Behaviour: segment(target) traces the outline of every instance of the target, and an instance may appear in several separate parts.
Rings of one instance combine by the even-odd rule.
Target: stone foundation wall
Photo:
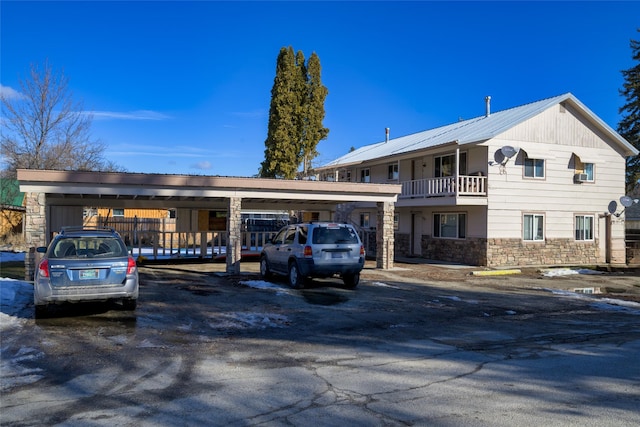
[[[519,265],[523,266],[548,265],[591,265],[598,264],[600,250],[597,238],[594,242],[577,242],[572,239],[549,239],[542,243],[524,242],[519,239],[487,239],[487,254],[488,266],[514,266]]]
[[[406,257],[411,256],[410,249],[410,235],[405,233],[395,233],[395,256]]]
[[[486,239],[479,239],[469,238],[464,240],[448,239],[434,239],[427,235],[423,235],[422,240],[422,255],[424,258],[470,265],[486,265]]]
[[[514,266],[563,265],[593,265],[598,264],[600,253],[598,241],[590,242],[577,242],[572,239],[550,239],[543,243],[524,242],[520,239],[498,239],[468,238],[463,240],[447,239],[434,239],[429,236],[422,236],[422,253],[424,258],[470,265],[495,267]]]

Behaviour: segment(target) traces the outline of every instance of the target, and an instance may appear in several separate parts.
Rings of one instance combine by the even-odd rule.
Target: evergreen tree
[[[620,92],[626,99],[626,103],[620,108],[619,113],[625,115],[618,125],[618,132],[629,142],[638,149],[640,149],[640,40],[631,40],[630,44],[632,51],[632,57],[636,65],[629,69],[622,71],[625,82]],[[627,193],[631,192],[640,179],[640,156],[636,155],[627,159],[626,180]]]
[[[323,126],[323,122],[325,115],[324,104],[328,91],[326,87],[322,85],[321,78],[321,71],[320,60],[314,51],[308,61],[307,70],[307,96],[305,112],[305,126],[302,138],[302,155],[304,164],[303,167],[305,174],[311,166],[311,160],[318,156],[317,147],[319,141],[326,139],[330,130]]]
[[[276,65],[276,74],[271,92],[271,98],[267,139],[265,141],[265,158],[261,165],[259,174],[263,177],[275,177],[289,179],[294,179],[300,165],[304,163],[305,171],[313,158],[317,156],[316,148],[318,143],[327,136],[328,130],[321,125],[324,115],[324,100],[328,91],[320,82],[320,61],[314,52],[306,65],[304,55],[300,50],[294,54],[293,47],[281,48]]]

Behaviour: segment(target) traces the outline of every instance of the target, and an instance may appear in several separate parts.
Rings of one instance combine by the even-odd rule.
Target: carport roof
[[[270,179],[260,178],[132,173],[19,169],[17,175],[21,192],[47,193],[48,203],[55,205],[107,206],[136,208],[147,207],[155,208],[180,207],[224,207],[230,197],[241,197],[243,209],[304,209],[350,202],[395,202],[402,186],[395,184],[382,184]]]

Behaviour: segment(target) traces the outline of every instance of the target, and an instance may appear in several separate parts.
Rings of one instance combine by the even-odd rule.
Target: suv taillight
[[[39,276],[47,278],[50,277],[49,270],[48,260],[44,258],[40,263],[38,267],[39,272]]]
[[[304,247],[303,252],[303,256],[306,258],[312,258],[313,254],[312,251],[312,247],[307,245],[307,246]]]
[[[129,256],[128,260],[127,273],[129,275],[134,273],[137,266],[136,263],[135,259],[133,257]]]
[[[361,245],[360,248],[360,256],[365,256],[365,250],[363,245]]]

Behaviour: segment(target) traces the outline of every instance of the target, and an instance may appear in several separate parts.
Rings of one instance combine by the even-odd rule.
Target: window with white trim
[[[399,176],[399,168],[398,163],[388,164],[388,180],[398,180]]]
[[[579,241],[590,241],[594,240],[594,216],[590,215],[575,215],[575,239]]]
[[[114,207],[112,216],[117,217],[123,217],[124,215],[124,209],[122,208],[115,208]]]
[[[441,238],[464,239],[466,236],[466,214],[462,213],[438,213],[434,215],[433,237]]]
[[[364,169],[363,168],[360,172],[360,182],[367,183],[371,182],[370,181],[370,169],[368,168]]]
[[[523,217],[523,240],[528,241],[544,241],[544,216],[541,214],[525,214]]]
[[[531,178],[544,178],[545,174],[545,163],[544,159],[532,159],[528,157],[525,157],[524,162],[524,177]]]

